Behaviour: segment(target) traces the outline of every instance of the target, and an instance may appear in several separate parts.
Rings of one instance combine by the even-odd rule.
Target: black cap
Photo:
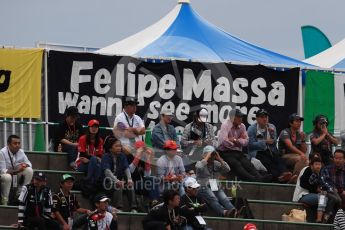
[[[33,178],[38,180],[42,180],[42,181],[46,180],[46,177],[44,173],[43,172],[35,171],[33,175]]]
[[[77,107],[73,106],[69,107],[68,107],[65,112],[66,116],[79,116],[79,112]]]
[[[110,201],[110,200],[106,195],[101,193],[102,194],[97,194],[94,198],[94,202],[96,203],[97,202],[101,202]]]
[[[267,112],[265,109],[259,109],[256,113],[256,117],[265,116],[269,116],[268,110]]]
[[[140,103],[136,100],[136,98],[131,97],[127,97],[123,105],[125,106],[130,105],[136,105]]]
[[[237,117],[244,117],[245,115],[246,114],[242,113],[240,109],[233,109],[229,112],[229,116],[232,117],[236,116]]]
[[[294,113],[290,115],[289,118],[289,122],[292,122],[296,120],[304,121],[304,118],[299,115],[295,113]]]
[[[327,117],[322,115],[321,115],[317,118],[317,122],[320,123],[327,123],[328,124],[329,123]]]

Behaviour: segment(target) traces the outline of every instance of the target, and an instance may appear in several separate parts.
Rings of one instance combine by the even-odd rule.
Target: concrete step
[[[26,154],[35,169],[52,170],[68,171],[70,169],[68,165],[67,155],[66,153],[58,152],[51,152],[31,151],[25,151]]]
[[[249,222],[257,224],[258,229],[273,230],[296,230],[294,229],[303,230],[329,230],[334,229],[332,225],[319,224],[305,223],[300,223],[277,221],[270,220],[250,219],[241,219],[227,218],[209,217],[205,217],[205,219],[208,224],[208,226],[214,229],[242,229],[245,224]],[[119,218],[118,222],[119,226],[119,229],[127,229],[132,230],[142,229],[141,222],[146,213],[119,213]],[[0,206],[1,217],[0,220],[0,224],[4,226],[8,226],[17,222],[17,206]]]

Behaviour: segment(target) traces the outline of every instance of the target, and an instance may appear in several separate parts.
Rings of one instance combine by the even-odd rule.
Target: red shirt
[[[76,165],[79,166],[80,162],[80,153],[85,153],[89,156],[95,156],[101,158],[102,158],[103,152],[103,139],[101,138],[99,138],[99,143],[96,149],[92,140],[90,144],[87,144],[86,139],[86,135],[84,135],[80,137],[78,143],[78,156],[76,161]]]

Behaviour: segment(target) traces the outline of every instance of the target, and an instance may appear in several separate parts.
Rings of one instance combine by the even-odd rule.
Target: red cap
[[[257,230],[257,228],[255,224],[249,223],[245,225],[243,229],[244,230]]]
[[[175,150],[179,147],[178,146],[175,141],[171,140],[167,140],[164,144],[163,148],[166,149],[171,150]]]
[[[93,125],[99,126],[99,121],[94,119],[92,121],[91,119],[88,123],[88,127],[90,127],[95,126]]]
[[[136,141],[134,144],[135,148],[137,149],[142,147],[146,147],[146,145],[144,141]]]

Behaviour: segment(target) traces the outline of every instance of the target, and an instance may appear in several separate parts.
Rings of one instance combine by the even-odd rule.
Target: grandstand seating
[[[297,203],[291,202],[294,186],[285,184],[242,182],[238,182],[237,196],[242,196],[247,198],[255,219],[251,220],[245,219],[221,218],[217,217],[206,217],[208,225],[214,229],[242,229],[245,224],[249,222],[255,223],[259,229],[266,229],[273,230],[277,229],[282,230],[298,229],[307,230],[311,229],[316,230],[333,229],[332,225],[324,225],[308,223],[299,223],[285,222],[281,221],[281,215],[288,212],[293,208],[303,208],[301,204]],[[61,175],[68,172],[77,178],[82,178],[82,173],[70,171],[67,164],[67,157],[65,153],[39,152],[26,152],[33,165],[35,170],[45,171],[48,179],[48,184],[54,191],[58,190]],[[141,223],[144,213],[128,213],[124,212],[119,214],[119,229],[132,229],[134,230],[141,229]],[[10,225],[17,222],[17,206],[0,206],[0,229],[8,229]],[[74,191],[83,207],[90,207],[90,202],[81,195],[80,191]],[[223,181],[223,183],[235,183],[233,182]]]

